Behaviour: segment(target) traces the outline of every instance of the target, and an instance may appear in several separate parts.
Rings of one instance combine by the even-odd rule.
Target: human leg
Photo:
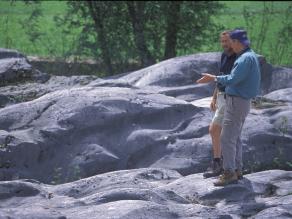
[[[249,112],[250,102],[241,98],[233,97],[228,96],[226,102],[226,106],[223,123],[221,136],[221,140],[222,152],[224,158],[223,163],[224,172],[223,176],[218,179],[220,180],[214,183],[217,186],[223,186],[237,181],[237,175],[235,172],[236,169],[242,166],[242,145],[240,139],[242,128],[245,118]]]

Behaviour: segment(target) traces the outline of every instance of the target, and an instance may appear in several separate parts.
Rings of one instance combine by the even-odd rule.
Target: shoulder
[[[223,51],[221,54],[221,62],[224,58],[225,56],[226,58],[226,55]]]
[[[240,58],[242,62],[254,62],[252,61],[257,60],[257,56],[255,52],[253,50],[249,50],[251,51],[248,51],[243,54],[242,55]]]
[[[236,53],[234,53],[229,57],[236,59],[237,57]]]

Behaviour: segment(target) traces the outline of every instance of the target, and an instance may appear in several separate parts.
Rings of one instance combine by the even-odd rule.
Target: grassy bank
[[[76,29],[69,35],[62,33],[61,29],[56,27],[54,20],[55,16],[65,14],[67,6],[65,1],[42,1],[40,5],[30,4],[26,4],[22,1],[16,1],[12,5],[10,1],[0,1],[0,47],[16,49],[28,55],[34,55],[46,57],[64,57],[66,52],[70,49],[80,30]],[[291,3],[287,1],[285,2],[273,2],[274,13],[266,16],[269,21],[268,26],[263,27],[263,22],[264,2],[254,1],[221,1],[226,5],[226,9],[218,16],[214,18],[217,23],[223,25],[228,29],[232,29],[236,27],[242,27],[247,29],[250,38],[252,42],[252,46],[255,50],[258,49],[257,53],[263,54],[272,64],[281,65],[292,66],[291,47],[287,47],[281,60],[274,60],[276,51],[279,41],[279,37],[278,33],[282,26],[282,22],[285,21],[285,11]],[[29,18],[29,16],[35,7],[40,7],[44,13],[40,18],[40,33],[42,33],[41,39],[32,43],[26,33],[24,26],[26,25],[24,21]],[[220,45],[216,42],[209,45],[204,45],[200,51],[196,51],[191,48],[183,52],[179,52],[179,56],[191,53],[209,51],[220,51]],[[244,18],[243,14],[244,8],[251,15],[247,18]],[[250,24],[246,23],[248,19]],[[263,45],[260,44],[263,39]],[[265,34],[260,35],[265,31]]]

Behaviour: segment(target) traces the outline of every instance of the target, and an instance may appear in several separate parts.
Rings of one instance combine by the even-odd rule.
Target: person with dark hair
[[[220,137],[222,128],[222,124],[224,115],[225,101],[224,94],[225,96],[225,86],[217,82],[217,86],[215,88],[210,106],[211,110],[215,112],[214,116],[211,123],[209,127],[209,132],[211,136],[213,148],[213,158],[211,166],[203,175],[206,178],[212,177],[220,175],[223,171],[221,150],[220,141]],[[220,68],[218,75],[225,75],[230,74],[231,70],[236,58],[236,54],[232,50],[229,37],[229,31],[223,31],[220,35],[220,43],[223,50],[221,57]]]
[[[208,83],[214,81],[226,86],[225,88],[226,104],[223,121],[221,136],[220,135],[223,159],[223,166],[224,172],[214,184],[216,186],[223,186],[237,182],[239,177],[242,177],[242,145],[240,137],[243,125],[250,110],[251,100],[253,98],[259,93],[261,76],[260,71],[260,65],[257,56],[250,47],[250,42],[248,39],[246,30],[240,29],[235,29],[229,33],[231,42],[231,46],[237,57],[230,74],[228,75],[215,76],[207,73],[203,73],[203,77],[196,81],[199,83]]]

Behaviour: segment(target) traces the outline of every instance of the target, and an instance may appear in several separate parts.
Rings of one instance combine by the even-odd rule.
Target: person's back
[[[227,84],[225,89],[226,93],[235,96],[239,96],[246,99],[250,99],[255,97],[259,93],[260,85],[260,79],[261,75],[259,62],[257,56],[252,49],[248,48],[243,51],[243,54],[239,54],[234,64],[230,77],[223,81]],[[232,76],[235,70],[237,73],[236,77]]]

